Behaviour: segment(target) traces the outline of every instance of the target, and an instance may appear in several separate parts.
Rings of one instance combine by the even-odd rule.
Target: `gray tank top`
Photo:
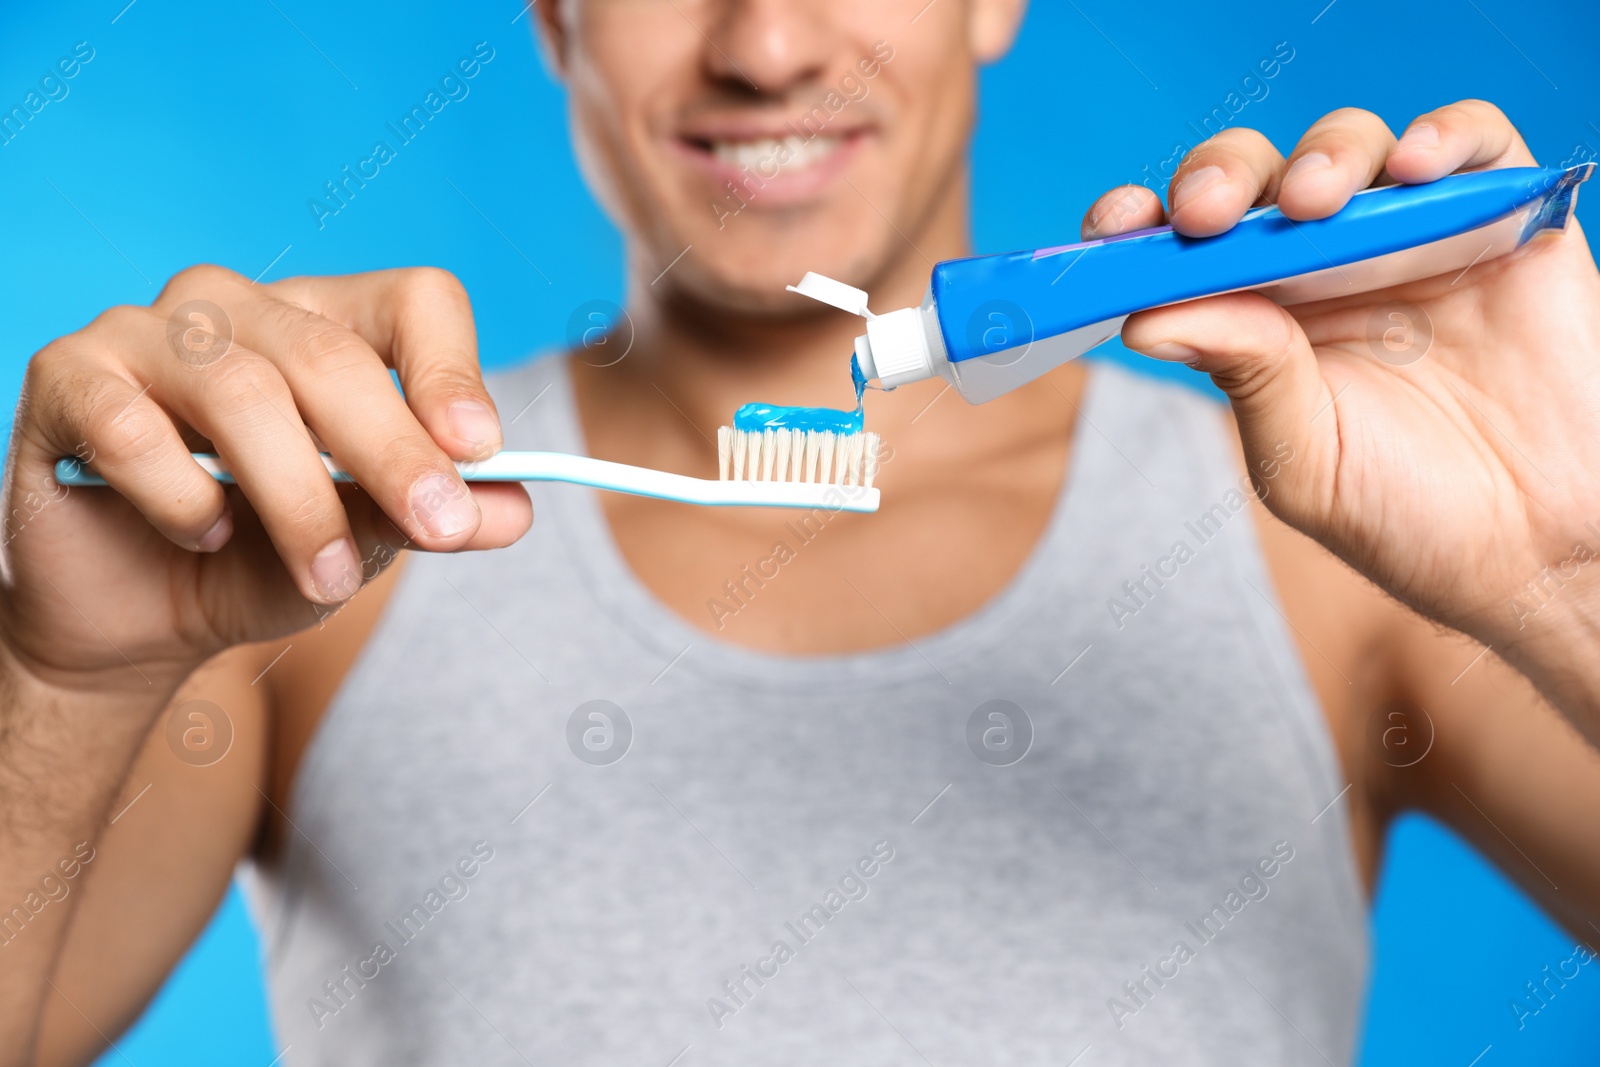
[[[1331,740],[1275,599],[1215,405],[1191,392],[1095,364],[1066,484],[1040,542],[1009,585],[971,617],[897,647],[844,656],[790,658],[736,648],[674,616],[625,567],[591,490],[535,485],[535,529],[502,552],[415,557],[303,758],[289,812],[297,831],[280,867],[243,873],[266,946],[271,1004],[285,1064],[880,1065],[1349,1063],[1353,1053],[1367,966],[1366,918]],[[511,449],[583,450],[564,360],[551,357],[492,379]]]

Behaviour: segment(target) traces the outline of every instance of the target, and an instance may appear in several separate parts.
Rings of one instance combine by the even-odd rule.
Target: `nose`
[[[720,6],[713,24],[705,27],[707,72],[720,82],[741,86],[747,92],[779,96],[794,88],[817,79],[827,67],[830,41],[826,17],[820,10],[830,6],[813,0],[729,0]]]

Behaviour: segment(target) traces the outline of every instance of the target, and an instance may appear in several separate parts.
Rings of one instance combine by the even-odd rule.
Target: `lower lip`
[[[712,181],[719,197],[728,199],[731,207],[737,207],[734,193],[752,210],[768,207],[792,207],[817,200],[830,191],[842,176],[868,136],[863,130],[842,136],[830,155],[801,169],[782,167],[770,178],[759,173],[759,167],[751,167],[748,171],[697,146],[675,139],[672,143],[676,151]],[[733,192],[728,189],[730,182],[734,187]]]

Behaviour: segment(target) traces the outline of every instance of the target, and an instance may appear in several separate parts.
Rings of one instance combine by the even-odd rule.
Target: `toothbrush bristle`
[[[719,479],[725,480],[778,481],[845,485],[870,488],[876,475],[881,451],[881,439],[877,433],[863,432],[844,434],[812,430],[771,429],[759,431],[744,431],[725,426],[718,429]]]

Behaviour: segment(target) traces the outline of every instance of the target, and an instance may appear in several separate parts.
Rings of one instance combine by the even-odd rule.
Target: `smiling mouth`
[[[781,139],[770,137],[736,140],[728,139],[706,140],[699,143],[702,151],[707,151],[719,161],[741,168],[775,167],[781,170],[798,171],[817,164],[833,155],[843,145],[844,137],[820,134],[809,138],[793,135]]]
[[[792,207],[818,201],[833,189],[870,132],[865,128],[809,133],[789,124],[779,130],[757,130],[741,129],[696,131],[673,139],[678,150],[717,190],[716,196],[734,196],[751,207]]]

